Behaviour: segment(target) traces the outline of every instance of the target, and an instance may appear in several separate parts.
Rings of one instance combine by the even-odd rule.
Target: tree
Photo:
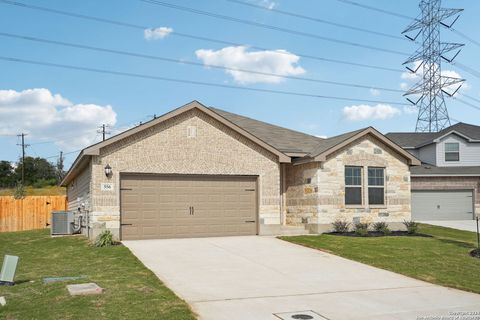
[[[16,176],[18,181],[22,180],[21,179],[22,166],[25,166],[25,180],[24,185],[27,186],[31,185],[35,187],[41,187],[49,185],[55,185],[57,182],[56,170],[55,166],[43,158],[37,157],[36,158],[30,157],[26,157],[24,164],[20,161],[15,169]]]
[[[0,160],[0,187],[4,187],[5,188],[14,186],[16,181],[14,169],[11,163],[12,162],[2,160],[1,162]]]

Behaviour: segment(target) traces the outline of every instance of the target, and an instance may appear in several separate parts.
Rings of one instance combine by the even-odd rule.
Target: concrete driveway
[[[420,316],[448,316],[450,312],[480,311],[480,295],[444,288],[311,249],[303,247],[270,237],[251,236],[214,238],[125,241],[125,245],[170,288],[189,303],[201,319],[209,320],[324,319],[416,319]],[[293,318],[294,314],[312,315],[312,318]]]
[[[429,224],[439,226],[451,228],[461,230],[476,232],[476,220],[453,220],[455,221],[449,220],[451,221],[418,221],[421,223]]]

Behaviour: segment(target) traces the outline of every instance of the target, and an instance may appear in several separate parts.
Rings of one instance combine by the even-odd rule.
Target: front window
[[[368,199],[370,205],[384,205],[385,199],[384,194],[385,196],[385,183],[384,168],[368,167]]]
[[[445,161],[459,161],[459,143],[445,143]]]
[[[345,167],[345,205],[362,205],[362,167]]]

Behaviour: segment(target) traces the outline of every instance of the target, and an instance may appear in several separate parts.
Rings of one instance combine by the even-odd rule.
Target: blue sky
[[[416,113],[399,105],[378,106],[374,103],[343,101],[225,89],[117,76],[0,61],[0,159],[15,161],[21,153],[15,133],[28,132],[27,142],[33,145],[26,150],[28,155],[48,157],[56,155],[61,150],[71,152],[100,139],[94,128],[104,122],[113,124],[111,131],[116,132],[194,100],[229,111],[315,135],[330,136],[371,125],[383,132],[396,131],[410,131],[415,129]],[[74,1],[46,0],[17,0],[25,3],[130,23],[151,28],[171,28],[173,32],[152,31],[159,39],[146,39],[144,30],[84,20],[0,3],[0,32],[192,61],[294,76],[398,89],[415,83],[401,77],[402,73],[364,68],[307,59],[294,54],[303,54],[400,69],[406,56],[373,50],[279,32],[180,11],[135,0]],[[0,56],[190,80],[255,88],[404,103],[401,93],[337,86],[289,79],[273,82],[272,78],[249,74],[230,74],[223,70],[130,57],[34,42],[0,36]],[[223,0],[179,1],[167,0],[171,3],[346,41],[412,54],[417,47],[411,42],[344,29],[249,7]],[[398,36],[410,21],[333,0],[244,0],[252,3],[341,23]],[[477,40],[479,1],[463,0],[444,0],[442,6],[466,9],[454,27]],[[478,56],[480,48],[445,29],[442,40],[467,43],[456,61],[480,71]],[[419,14],[418,1],[357,0],[362,3],[410,16]],[[451,118],[480,125],[480,111],[448,98],[447,103]],[[455,71],[468,80],[464,94],[480,99],[480,83],[476,77],[445,63],[442,69]],[[178,37],[175,32],[219,39],[247,46],[243,48],[232,48],[228,45]],[[286,50],[294,55],[257,51],[248,45],[275,50]],[[66,160],[69,165],[76,154],[70,153]],[[366,104],[372,109],[362,109],[357,107]]]

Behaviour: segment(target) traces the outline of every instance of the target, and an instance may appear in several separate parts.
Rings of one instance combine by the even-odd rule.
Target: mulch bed
[[[429,235],[422,234],[416,233],[412,234],[407,232],[408,231],[391,231],[389,234],[385,235],[384,233],[380,232],[373,231],[369,231],[368,233],[369,234],[364,236],[356,234],[355,232],[349,232],[343,233],[335,232],[327,233],[325,234],[338,236],[359,237],[376,237],[403,236],[407,236],[426,237],[432,237]]]

